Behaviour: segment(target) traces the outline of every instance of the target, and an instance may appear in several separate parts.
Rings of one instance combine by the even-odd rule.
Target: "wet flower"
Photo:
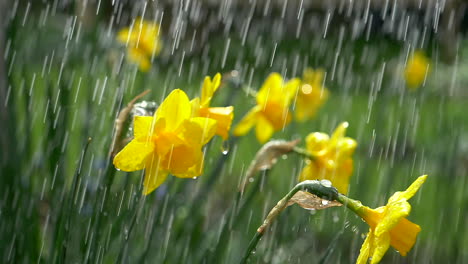
[[[201,98],[196,98],[191,101],[193,108],[193,116],[197,116],[209,118],[213,119],[217,121],[217,125],[216,134],[220,136],[225,140],[227,139],[234,115],[233,112],[234,109],[233,106],[223,107],[210,107],[210,103],[213,96],[216,91],[219,87],[221,82],[221,74],[217,73],[214,77],[213,80],[208,76],[205,77],[204,82],[202,88]]]
[[[161,49],[161,42],[159,36],[159,25],[155,23],[138,18],[132,26],[124,28],[118,32],[117,39],[120,43],[127,45],[128,60],[138,65],[140,70],[145,72],[149,70],[151,66],[151,60],[154,55],[158,55]]]
[[[409,88],[413,90],[417,88],[422,85],[430,69],[430,65],[429,60],[422,51],[416,51],[411,57],[408,61],[404,72],[406,83]]]
[[[402,256],[406,256],[415,243],[417,236],[421,229],[420,226],[406,219],[411,210],[411,206],[408,201],[419,189],[426,179],[428,175],[424,175],[419,177],[408,187],[406,191],[401,192],[397,192],[389,198],[387,205],[374,209],[361,205],[360,202],[354,201],[358,203],[354,211],[365,220],[369,224],[370,228],[369,232],[361,248],[359,256],[357,260],[357,264],[365,264],[371,257],[371,263],[379,263],[382,258],[388,249],[390,245],[398,251]]]
[[[315,70],[311,68],[307,68],[303,74],[302,82],[297,92],[297,97],[294,111],[296,120],[303,121],[313,118],[318,110],[324,103],[328,99],[329,91],[323,85],[323,81],[324,71],[320,69]]]
[[[311,133],[306,137],[307,151],[314,159],[306,159],[306,164],[299,177],[300,181],[308,180],[323,179],[330,180],[340,193],[346,194],[348,191],[349,179],[353,170],[353,162],[352,155],[358,143],[354,139],[344,136],[348,125],[347,121],[339,125],[334,132],[331,137],[324,133],[319,132]]]
[[[121,170],[130,172],[145,169],[144,190],[144,194],[149,194],[164,182],[169,173],[177,177],[184,178],[190,178],[198,176],[202,173],[203,163],[203,157],[202,146],[206,144],[214,135],[216,131],[216,120],[202,117],[192,117],[192,110],[191,105],[187,96],[182,90],[177,89],[172,91],[159,107],[153,116],[135,116],[134,121],[134,139],[123,149],[116,155],[113,161],[115,167]]]
[[[282,76],[277,73],[272,73],[265,81],[261,88],[256,96],[257,105],[248,112],[239,123],[234,130],[234,135],[241,136],[249,132],[252,127],[256,125],[256,137],[260,143],[264,143],[269,140],[275,131],[278,131],[285,127],[291,120],[291,114],[289,111],[289,107],[294,96],[297,88],[300,84],[300,80],[296,78],[284,83]]]

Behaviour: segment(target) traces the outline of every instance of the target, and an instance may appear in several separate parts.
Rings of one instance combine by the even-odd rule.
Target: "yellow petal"
[[[420,226],[410,221],[403,217],[398,224],[390,231],[390,236],[391,240],[390,242],[391,246],[397,250],[402,256],[406,256],[411,249],[414,245],[418,234],[421,230]]]
[[[419,177],[401,194],[403,198],[408,200],[415,195],[415,193],[419,190],[422,185],[426,180],[427,179],[427,175],[424,175]]]
[[[201,108],[200,111],[200,116],[213,119],[217,121],[216,135],[220,135],[225,141],[227,139],[234,115],[233,112],[234,108],[231,106],[227,107],[219,107]]]
[[[314,180],[318,178],[318,173],[317,168],[314,162],[311,161],[311,162],[304,167],[300,174],[299,179],[300,182],[307,180]]]
[[[200,99],[198,96],[190,101],[192,112],[192,117],[196,117],[200,116]]]
[[[236,136],[240,136],[244,135],[249,132],[252,127],[256,124],[260,110],[260,106],[256,106],[250,110],[242,119],[237,125],[234,129],[233,134]]]
[[[284,86],[280,92],[281,95],[285,103],[285,107],[289,107],[290,104],[292,99],[293,99],[296,94],[297,91],[301,84],[301,80],[298,78],[294,78],[285,83]]]
[[[267,101],[282,101],[280,100],[285,97],[281,94],[281,88],[283,84],[283,79],[279,73],[271,73],[267,78],[263,84],[257,95],[256,99],[258,105],[263,105],[267,103]]]
[[[409,88],[415,89],[422,85],[430,68],[429,60],[423,53],[418,51],[419,52],[415,52],[408,62],[404,72],[406,82]]]
[[[130,40],[131,33],[128,27],[126,27],[119,31],[117,35],[117,39],[120,43],[125,44]]]
[[[374,249],[371,258],[371,264],[375,264],[380,262],[380,261],[387,251],[390,245],[390,236],[388,233],[384,233],[380,236],[379,236],[375,234],[373,244]]]
[[[345,137],[338,141],[338,142],[336,147],[340,154],[340,156],[347,157],[351,156],[354,152],[357,146],[357,142],[353,139],[348,137]]]
[[[138,170],[142,170],[145,166],[146,161],[148,157],[154,150],[154,144],[151,142],[141,142],[134,139],[121,150],[114,158],[113,163],[116,168],[125,171],[129,172]]]
[[[212,82],[210,77],[208,76],[205,77],[204,82],[202,87],[201,104],[202,107],[209,107],[211,99],[212,99],[213,95],[219,87],[221,82],[221,74],[217,73],[214,77]]]
[[[326,178],[327,179],[331,181],[333,186],[341,193],[343,194],[347,194],[348,192],[349,185],[349,181],[353,168],[353,161],[352,159],[348,159],[343,162],[339,164],[339,166],[336,170],[332,171],[331,175]]]
[[[185,121],[183,125],[184,130],[183,131],[183,136],[184,140],[190,144],[198,145],[200,146],[204,145],[210,141],[216,132],[217,125],[217,121],[213,119],[209,118],[200,117],[196,117]]]
[[[310,133],[306,138],[306,143],[307,151],[314,155],[318,155],[319,153],[327,148],[329,140],[329,136],[327,134],[319,132],[313,132],[315,133]]]
[[[150,68],[151,66],[151,62],[147,55],[140,49],[136,48],[128,48],[128,57],[129,61],[138,65],[140,70],[143,72],[147,72]]]
[[[374,237],[374,235],[372,229],[370,229],[368,234],[361,247],[360,252],[360,253],[357,259],[356,264],[366,264],[372,250],[372,244]]]
[[[163,117],[166,121],[166,131],[174,131],[186,120],[190,118],[191,114],[191,105],[189,100],[185,92],[179,89],[176,89],[171,92],[158,108],[155,114],[156,122]]]
[[[151,116],[135,116],[134,119],[134,138],[144,138],[152,135],[153,130],[152,125],[153,121],[153,117]]]
[[[403,218],[408,216],[411,210],[410,204],[405,200],[399,200],[388,204],[384,207],[386,207],[385,215],[381,221],[377,225],[375,232],[377,236],[381,236],[384,233],[388,232],[395,227],[396,224]]]
[[[160,164],[160,160],[157,155],[152,155],[148,160],[146,163],[146,167],[143,192],[144,195],[147,195],[153,191],[161,185],[166,179],[168,175],[168,171],[161,170]]]
[[[260,114],[257,121],[256,130],[256,136],[259,142],[263,144],[264,143],[265,143],[270,139],[274,132],[274,128],[272,124],[265,118],[261,115]]]
[[[335,146],[336,146],[339,140],[343,138],[346,132],[347,127],[349,126],[348,122],[342,122],[335,130],[332,135],[330,139],[330,145]]]

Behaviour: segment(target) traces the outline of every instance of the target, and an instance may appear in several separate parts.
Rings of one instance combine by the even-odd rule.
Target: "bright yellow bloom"
[[[371,264],[379,263],[382,258],[388,249],[390,245],[398,251],[402,256],[406,256],[415,243],[417,236],[421,229],[420,226],[406,219],[411,210],[411,206],[408,201],[419,189],[426,179],[427,175],[418,177],[404,192],[397,192],[389,198],[387,205],[374,209],[359,204],[356,208],[356,213],[364,219],[369,224],[370,228],[369,232],[361,248],[359,256],[357,260],[357,264],[365,264],[371,257]]]
[[[354,139],[344,136],[348,125],[347,121],[338,126],[330,138],[327,134],[319,132],[309,134],[306,139],[307,151],[315,158],[311,160],[307,159],[306,164],[299,177],[299,181],[321,179],[326,179],[332,182],[333,186],[341,193],[346,194],[348,191],[349,179],[353,170],[353,162],[352,155],[358,143]]]
[[[216,131],[216,121],[210,118],[196,117],[192,117],[192,110],[191,105],[187,96],[182,90],[176,89],[170,93],[168,97],[164,100],[155,113],[153,117],[149,116],[135,116],[134,121],[134,139],[123,149],[116,155],[113,162],[116,168],[125,171],[135,171],[145,169],[144,194],[148,194],[154,190],[164,182],[169,173],[177,177],[184,178],[190,178],[198,176],[202,173],[203,163],[203,159],[202,146],[206,144],[214,135]]]
[[[424,53],[420,51],[416,51],[409,60],[405,69],[405,77],[406,83],[409,88],[413,90],[417,88],[422,85],[430,69],[430,65],[429,60],[424,54]]]
[[[284,83],[282,76],[277,73],[272,73],[266,80],[256,96],[257,105],[248,112],[239,123],[234,130],[234,135],[241,136],[249,132],[252,127],[256,125],[256,137],[260,143],[264,143],[269,140],[274,132],[283,129],[291,120],[291,114],[289,111],[289,107],[297,89],[300,84],[300,80],[296,78]]]
[[[221,74],[217,73],[214,77],[213,80],[208,76],[205,77],[202,89],[201,99],[197,97],[191,101],[193,109],[193,116],[197,116],[209,118],[213,119],[217,121],[217,127],[216,134],[220,136],[225,140],[227,139],[234,115],[233,110],[234,110],[233,106],[223,107],[210,107],[210,103],[213,95],[219,87],[221,83]]]
[[[153,55],[158,55],[161,49],[161,42],[159,38],[159,25],[155,23],[138,18],[132,27],[127,27],[119,31],[117,38],[120,43],[127,45],[128,59],[132,62],[138,65],[140,70],[145,72],[148,71],[151,66],[151,59]]]
[[[314,117],[317,111],[324,103],[328,99],[329,92],[323,85],[323,81],[324,71],[321,69],[313,70],[312,68],[308,68],[304,70],[303,77],[301,85],[298,90],[296,102],[295,107],[295,118],[299,121],[304,121],[310,119]]]

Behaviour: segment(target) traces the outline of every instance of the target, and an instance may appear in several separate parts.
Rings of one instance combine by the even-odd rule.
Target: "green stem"
[[[297,154],[302,156],[311,160],[315,160],[315,157],[312,155],[306,150],[302,148],[296,147],[294,147],[293,150],[293,152]]]
[[[363,206],[361,202],[350,198],[344,195],[339,193],[336,199],[338,201],[344,205],[358,215],[361,216],[360,211],[362,210],[360,210]]]
[[[299,191],[303,190],[316,195],[321,198],[329,200],[338,200],[339,194],[337,190],[327,182],[327,183],[321,181],[313,180],[308,180],[302,182],[298,184],[285,196],[280,200],[277,204],[269,213],[265,219],[262,225],[258,228],[256,233],[250,243],[240,263],[245,264],[251,254],[255,249],[259,241],[266,229],[287,206],[288,201]]]

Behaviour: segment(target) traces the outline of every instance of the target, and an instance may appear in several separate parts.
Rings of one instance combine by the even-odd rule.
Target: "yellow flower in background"
[[[344,136],[348,126],[348,122],[343,122],[335,130],[331,137],[324,133],[319,132],[311,133],[306,138],[307,151],[315,158],[311,160],[306,160],[306,165],[300,174],[299,179],[301,181],[307,180],[324,179],[330,180],[340,193],[346,194],[348,191],[349,179],[352,174],[353,168],[353,162],[352,155],[358,143],[354,139]]]
[[[408,61],[405,69],[405,73],[404,73],[407,86],[413,90],[417,89],[418,87],[422,85],[430,69],[430,64],[429,60],[422,51],[416,51],[411,57]]]
[[[216,134],[221,136],[225,141],[228,137],[234,115],[233,110],[234,110],[233,106],[223,107],[210,107],[210,103],[213,96],[216,91],[219,87],[221,83],[221,74],[217,73],[214,77],[213,80],[208,76],[205,77],[204,82],[202,88],[201,98],[194,98],[191,102],[193,109],[193,116],[197,116],[209,118],[213,119],[217,121],[217,125]]]
[[[202,173],[203,163],[203,157],[202,146],[206,144],[215,134],[216,130],[216,121],[210,118],[196,117],[192,117],[192,110],[191,105],[187,96],[182,90],[176,89],[170,93],[168,97],[161,104],[153,116],[135,116],[134,121],[134,139],[123,149],[116,155],[113,161],[115,167],[123,171],[130,172],[145,169],[144,189],[143,191],[145,195],[150,193],[163,183],[169,173],[177,177],[184,178],[190,178],[198,176]]]
[[[151,66],[151,59],[154,55],[158,55],[161,49],[161,42],[159,36],[159,25],[155,23],[138,18],[131,27],[127,27],[119,31],[117,38],[120,43],[127,45],[128,59],[132,62],[138,65],[140,70],[145,72],[149,70]]]
[[[323,85],[324,70],[320,69],[315,70],[311,68],[308,68],[304,70],[302,81],[297,93],[297,97],[295,107],[295,118],[299,121],[304,121],[313,118],[318,110],[324,103],[328,98],[329,92]]]
[[[415,243],[417,236],[421,229],[420,226],[406,219],[411,210],[411,206],[408,201],[419,189],[426,179],[428,175],[424,175],[419,177],[408,187],[406,191],[401,192],[397,192],[389,198],[387,205],[374,209],[361,205],[356,208],[355,212],[365,220],[369,224],[370,228],[369,232],[361,248],[359,256],[357,260],[357,264],[365,264],[371,258],[370,264],[379,263],[382,258],[388,249],[390,245],[398,251],[402,256],[406,256]]]
[[[296,78],[284,83],[282,76],[277,73],[272,73],[267,78],[256,96],[257,105],[248,112],[234,129],[234,135],[241,136],[249,132],[252,127],[256,125],[256,137],[260,143],[264,143],[270,139],[274,132],[283,129],[291,120],[291,114],[289,111],[289,107],[297,89],[300,84],[300,80]]]

